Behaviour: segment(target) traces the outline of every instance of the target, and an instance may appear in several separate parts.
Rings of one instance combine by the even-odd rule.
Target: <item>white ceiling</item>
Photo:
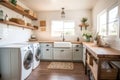
[[[66,10],[71,10],[86,9],[92,9],[94,5],[95,5],[97,0],[19,0],[30,8],[34,10],[35,11],[49,11],[53,10],[51,11],[56,10],[60,10],[63,6],[65,9]]]

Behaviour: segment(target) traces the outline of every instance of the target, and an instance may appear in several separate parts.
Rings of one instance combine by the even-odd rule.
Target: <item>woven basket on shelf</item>
[[[25,25],[25,24],[24,20],[16,18],[12,18],[10,19],[9,20],[9,21],[14,22],[18,24]]]

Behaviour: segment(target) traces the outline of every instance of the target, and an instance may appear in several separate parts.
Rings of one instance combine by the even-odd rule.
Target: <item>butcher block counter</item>
[[[117,71],[118,71],[116,67],[114,65],[110,64],[110,61],[120,61],[120,51],[118,50],[113,49],[111,48],[103,47],[99,47],[93,43],[85,42],[83,42],[83,44],[86,48],[86,62],[85,71],[87,75],[88,73],[89,68],[91,73],[92,73],[93,79],[94,80],[116,80],[117,76]],[[106,69],[106,65],[107,63],[107,68]],[[110,67],[108,67],[109,64]]]
[[[35,42],[44,43],[48,43],[61,42],[71,42],[73,44],[82,44],[82,42],[80,41],[62,41],[56,40],[58,41],[53,40],[52,42],[52,40],[48,41],[50,40],[44,41],[39,40],[37,41],[28,41],[31,42]]]

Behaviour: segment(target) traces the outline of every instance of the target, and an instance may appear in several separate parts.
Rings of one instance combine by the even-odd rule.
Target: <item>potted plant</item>
[[[88,33],[83,33],[82,37],[83,36],[84,36],[86,41],[86,42],[90,42],[90,38],[92,38],[92,34]]]
[[[17,0],[10,0],[11,3],[16,6],[17,2]]]
[[[79,25],[81,28],[82,31],[82,27],[85,27],[86,30],[89,25],[90,24],[86,23],[88,19],[85,17],[84,16],[81,20],[81,24]]]
[[[85,24],[88,19],[84,17],[83,17],[81,21],[83,25],[84,24]]]

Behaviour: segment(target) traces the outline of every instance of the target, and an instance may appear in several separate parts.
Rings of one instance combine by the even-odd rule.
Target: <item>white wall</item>
[[[34,31],[34,34],[36,34],[38,39],[41,40],[62,40],[62,38],[61,37],[57,37],[57,38],[51,36],[51,21],[54,20],[61,20],[61,14],[60,16],[61,11],[41,11],[43,12],[38,12],[38,22],[37,23],[39,27],[40,25],[39,21],[42,20],[46,20],[46,26],[47,24],[46,28],[47,28],[45,32],[41,32],[40,29],[40,27],[38,30]],[[89,25],[89,29],[92,29],[90,28],[92,24],[90,23],[92,23],[91,20],[92,22],[91,16],[92,18],[91,14],[92,16],[91,10],[76,10],[66,11],[65,9],[65,16],[66,14],[65,20],[71,20],[75,21],[75,36],[69,37],[66,38],[65,36],[65,40],[72,41],[76,40],[77,37],[81,37],[81,31],[79,26],[77,25],[79,25],[81,20],[83,17],[87,17],[88,18],[88,22],[90,26]]]
[[[23,28],[25,29],[15,26],[14,26],[3,24],[0,23],[0,38],[2,38],[0,41],[0,45],[12,43],[19,42],[28,41],[29,37],[30,38],[32,31],[29,29],[27,29]],[[0,10],[3,10],[4,14],[4,17],[7,13],[8,17],[9,18],[13,18],[11,17],[18,18],[26,20],[24,21],[31,23],[31,20],[25,17],[23,18],[23,16],[5,7],[1,5],[0,6]],[[18,4],[22,6],[23,7],[29,9],[27,7],[18,1]]]
[[[120,7],[120,0],[98,0],[97,4],[96,5],[93,9],[92,13],[93,17],[93,31],[97,31],[97,15],[102,11],[106,9],[111,7],[112,6],[116,3],[119,4]],[[120,38],[116,37],[116,38],[107,37],[105,38],[104,38],[107,43],[113,48],[118,49],[120,50]],[[120,8],[119,9],[120,11]],[[120,13],[119,12],[119,14],[120,14]],[[119,17],[120,17],[120,16],[119,15]],[[119,25],[119,27],[120,27],[120,26]]]

